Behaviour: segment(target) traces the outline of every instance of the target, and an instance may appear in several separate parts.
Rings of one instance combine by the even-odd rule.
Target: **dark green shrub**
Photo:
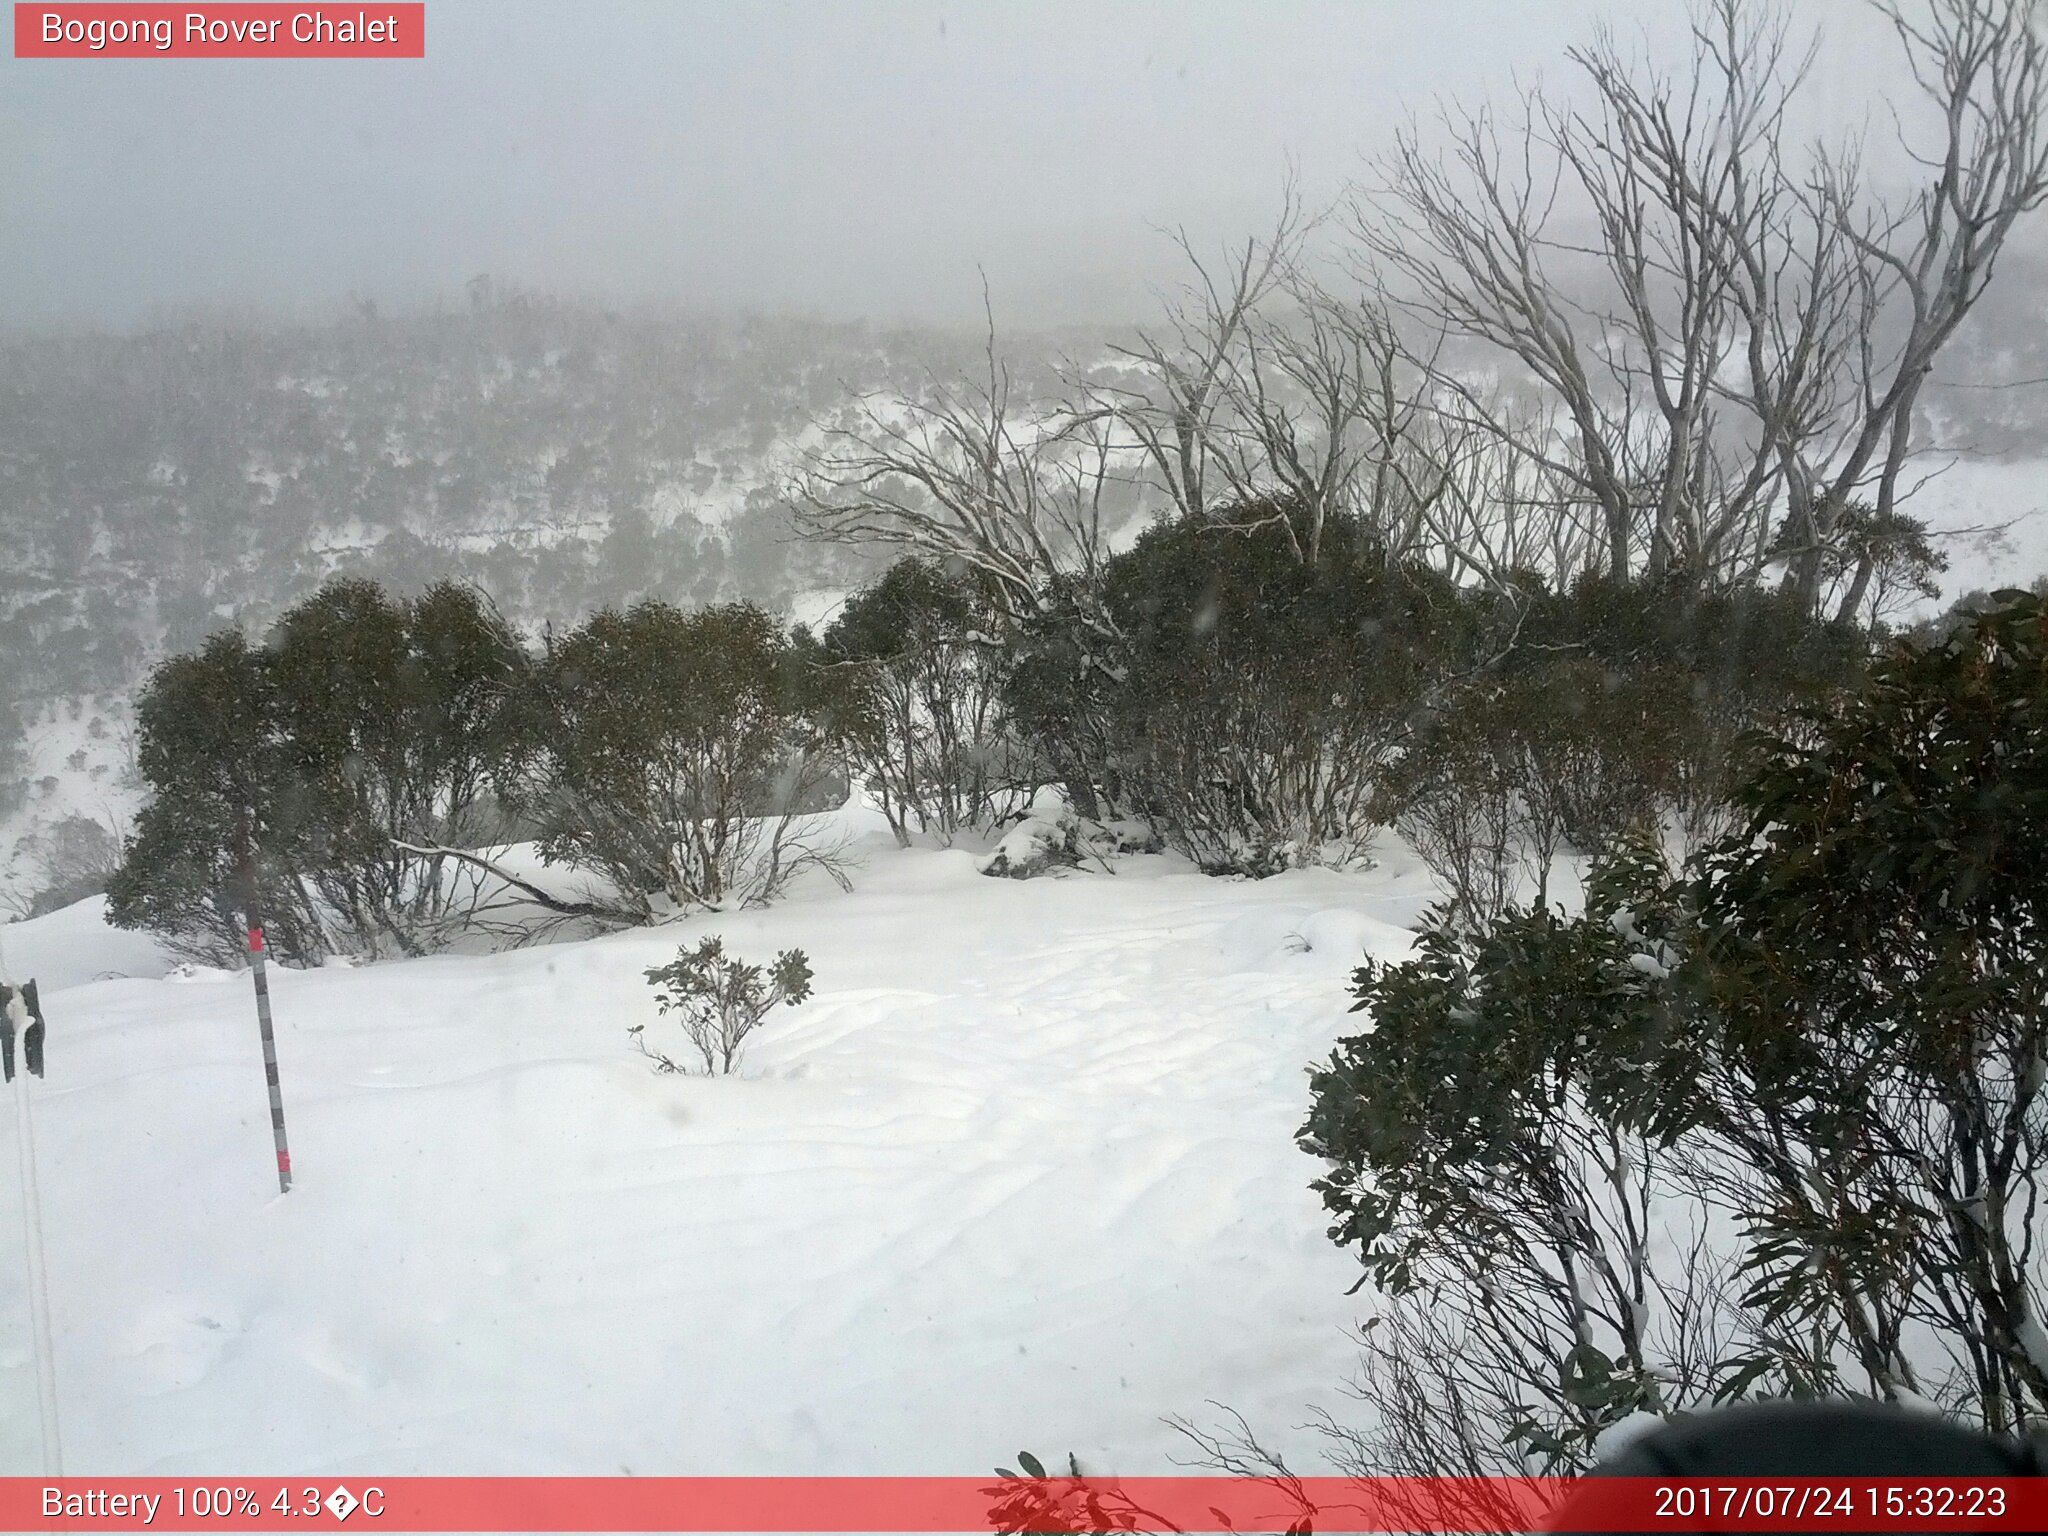
[[[1941,643],[1897,650],[1860,687],[1746,743],[1731,799],[1742,823],[1675,879],[1649,842],[1626,842],[1596,868],[1583,916],[1516,907],[1474,930],[1432,927],[1411,962],[1359,972],[1357,1001],[1374,1019],[1315,1075],[1303,1146],[1331,1163],[1319,1185],[1339,1244],[1355,1245],[1390,1301],[1388,1334],[1367,1349],[1376,1392],[1402,1407],[1394,1471],[1475,1470],[1429,1458],[1482,1443],[1487,1424],[1560,1466],[1583,1466],[1601,1429],[1640,1407],[1659,1413],[1760,1391],[1918,1397],[2007,1434],[2048,1417],[2048,1340],[2035,1213],[2048,1187],[2048,609],[2037,596],[2010,594]]]
[[[506,830],[489,789],[502,751],[504,714],[526,668],[526,658],[505,622],[471,588],[439,583],[408,604],[395,602],[372,582],[335,581],[285,615],[268,645],[276,721],[307,793],[312,852],[306,878],[352,950],[372,952],[387,944],[409,954],[437,947],[455,932],[479,897],[478,872],[441,849],[470,850],[502,839]]]
[[[2048,1188],[2048,600],[2010,591],[1940,644],[1898,648],[1847,701],[1759,744],[1738,797],[1746,823],[1701,859],[1687,895],[1700,937],[1682,996],[1701,1034],[1703,1120],[1756,1174],[1755,1295],[1784,1316],[1845,1313],[1859,1362],[1884,1393],[1915,1391],[2006,1434],[2048,1419],[2048,1291],[2035,1215]],[[1794,1172],[1778,1149],[1789,1143],[1822,1178]],[[1934,1337],[1936,1366],[1914,1336]],[[1811,1264],[1817,1231],[1828,1263]]]
[[[1746,731],[1790,719],[1799,707],[1853,684],[1867,652],[1869,637],[1852,627],[1817,622],[1790,596],[1754,589],[1703,592],[1681,584],[1587,578],[1559,595],[1530,578],[1508,593],[1478,598],[1470,664],[1433,697],[1390,784],[1404,834],[1436,875],[1454,922],[1488,922],[1524,889],[1547,895],[1549,870],[1560,851],[1600,854],[1632,834],[1671,827],[1683,848],[1698,848],[1727,831],[1737,815],[1732,797],[1742,760],[1737,746]]]
[[[1043,765],[1048,778],[1062,785],[1080,816],[1095,818],[1127,814],[1134,809],[1119,752],[1114,713],[1121,682],[1127,675],[1124,638],[1104,610],[1101,592],[1079,578],[1065,577],[1051,584],[1004,638],[1008,654],[1002,699],[1013,727]]]
[[[118,927],[149,929],[174,953],[209,964],[233,965],[244,952],[249,871],[270,945],[282,960],[311,964],[331,953],[324,923],[301,873],[313,862],[308,788],[276,725],[274,687],[265,656],[234,631],[214,636],[196,653],[167,660],[155,670],[137,706],[137,766],[151,796],[139,813],[122,864],[108,884],[108,918]]]
[[[1572,840],[1588,852],[1605,845],[1640,816],[1645,801],[1674,818],[1684,846],[1696,849],[1728,829],[1743,762],[1735,747],[1746,732],[1784,722],[1799,708],[1854,685],[1869,654],[1869,636],[1852,625],[1817,621],[1794,594],[1754,586],[1704,590],[1681,584],[1587,578],[1561,596],[1540,604],[1521,638],[1519,668],[1542,673],[1547,657],[1575,657],[1604,682],[1600,694],[1580,693],[1601,764],[1595,781],[1611,786],[1610,800],[1631,814],[1593,816]]]
[[[1259,519],[1249,507],[1227,522],[1183,521],[1157,526],[1109,564],[1102,606],[1123,640],[1106,696],[1111,743],[1125,792],[1174,844],[1207,869],[1261,875],[1304,863],[1346,863],[1361,857],[1386,816],[1383,778],[1427,689],[1444,673],[1465,624],[1466,604],[1446,581],[1387,563],[1362,529],[1342,519],[1326,523],[1315,563],[1303,562],[1275,517]]]
[[[422,952],[445,943],[471,917],[481,893],[475,873],[443,850],[472,848],[500,832],[489,791],[502,744],[502,718],[526,661],[509,629],[474,590],[443,583],[409,603],[396,603],[371,582],[333,582],[285,614],[264,650],[228,633],[157,669],[138,707],[138,766],[151,792],[120,870],[109,885],[110,916],[118,925],[151,928],[178,952],[224,964],[240,953],[250,871],[268,942],[281,958],[307,964],[334,953]]]
[[[505,788],[516,808],[540,826],[543,857],[597,872],[610,887],[601,897],[625,920],[648,921],[686,909],[769,900],[802,867],[835,867],[831,848],[811,837],[803,811],[830,770],[829,744],[813,722],[814,674],[795,644],[764,611],[745,603],[687,613],[655,601],[624,611],[604,610],[567,636],[551,639],[528,689],[521,721],[522,750]]]

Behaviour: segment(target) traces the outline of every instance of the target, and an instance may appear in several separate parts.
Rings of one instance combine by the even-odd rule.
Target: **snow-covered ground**
[[[1986,457],[1949,462],[1931,456],[1930,470],[1940,469],[1908,502],[1905,511],[1926,521],[1950,567],[1938,579],[1943,595],[1939,604],[1920,605],[1921,610],[1937,608],[1973,590],[2027,585],[2048,573],[2048,461],[2032,456]]]
[[[852,895],[821,881],[769,909],[506,953],[272,974],[296,1186],[277,1195],[250,987],[242,975],[175,976],[147,941],[105,929],[95,901],[0,931],[9,970],[40,977],[50,1021],[49,1079],[33,1084],[67,1472],[120,1473],[984,1473],[1021,1447],[1116,1472],[1169,1471],[1182,1445],[1160,1419],[1228,1404],[1286,1444],[1315,1403],[1342,1410],[1356,1263],[1330,1245],[1294,1133],[1306,1110],[1304,1068],[1351,1028],[1346,978],[1362,956],[1402,954],[1429,882],[1398,850],[1366,874],[1305,871],[1257,883],[1210,880],[1168,855],[1028,883],[980,876],[968,850],[899,849],[866,824]],[[628,1024],[664,1031],[642,972],[712,930],[746,959],[803,947],[818,978],[812,1000],[772,1017],[731,1079],[659,1076],[628,1045]],[[30,1332],[18,1280],[0,1277],[0,1473],[38,1470]],[[22,1261],[12,1134],[0,1150],[0,1275]]]

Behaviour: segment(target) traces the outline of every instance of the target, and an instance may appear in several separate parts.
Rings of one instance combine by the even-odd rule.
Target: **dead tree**
[[[1015,624],[1039,608],[1049,583],[1064,576],[1093,580],[1105,558],[1104,498],[1111,481],[1111,440],[1056,404],[1015,400],[1009,368],[998,356],[992,319],[985,348],[986,376],[969,382],[930,378],[917,394],[861,397],[854,405],[852,423],[827,429],[822,446],[800,465],[785,491],[799,526],[807,534],[841,543],[890,545],[983,574],[1000,618]]]
[[[1242,394],[1232,387],[1241,381],[1247,347],[1254,346],[1262,308],[1283,290],[1295,270],[1303,237],[1311,224],[1290,180],[1272,231],[1232,249],[1220,263],[1202,257],[1184,231],[1173,236],[1191,274],[1181,291],[1166,298],[1162,325],[1139,332],[1133,343],[1112,347],[1113,367],[1073,376],[1073,419],[1091,424],[1138,462],[1137,477],[1173,514],[1198,519],[1212,514],[1221,499],[1245,500],[1231,474],[1229,445],[1243,437]]]
[[[1678,568],[1704,581],[1742,580],[1783,559],[1795,588],[1818,606],[1822,573],[1848,507],[1863,502],[1889,523],[1911,450],[1914,406],[1931,364],[1981,294],[2011,226],[2048,193],[2048,150],[2042,142],[2043,54],[2022,0],[1932,0],[1924,23],[1882,3],[1935,127],[1933,147],[1906,150],[1929,180],[1904,202],[1868,190],[1855,154],[1821,148],[1793,164],[1783,148],[1788,117],[1814,53],[1795,45],[1783,15],[1748,0],[1704,0],[1695,18],[1691,59],[1675,74],[1626,58],[1607,34],[1570,55],[1592,89],[1584,107],[1525,92],[1515,112],[1446,112],[1440,148],[1410,127],[1380,163],[1380,183],[1351,200],[1362,275],[1419,333],[1463,347],[1456,367],[1416,346],[1408,351],[1447,417],[1498,440],[1565,491],[1555,505],[1597,515],[1606,571],[1617,578]],[[1538,389],[1544,406],[1520,417],[1502,407],[1501,369]]]
[[[1801,544],[1792,570],[1798,590],[1817,598],[1825,553],[1859,498],[1882,526],[1893,522],[1912,445],[1915,406],[1937,357],[1982,295],[2011,228],[2048,195],[2048,136],[2042,120],[2048,101],[2048,57],[2028,0],[1937,0],[1917,18],[1895,0],[1878,0],[1877,7],[1892,25],[1933,126],[1925,138],[1902,126],[1900,145],[1928,180],[1904,200],[1862,193],[1852,176],[1826,165],[1819,183],[1819,209],[1854,251],[1853,409],[1836,453],[1801,466],[1789,527]]]

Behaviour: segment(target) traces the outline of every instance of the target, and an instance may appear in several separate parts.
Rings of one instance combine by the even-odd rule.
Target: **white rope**
[[[62,1454],[59,1430],[42,1213],[31,1118],[27,1063],[27,1031],[30,1021],[24,997],[5,966],[4,948],[0,948],[0,982],[14,987],[7,1009],[14,1028],[16,1121],[22,1191],[27,1278],[36,1373],[44,1475],[62,1477]]]

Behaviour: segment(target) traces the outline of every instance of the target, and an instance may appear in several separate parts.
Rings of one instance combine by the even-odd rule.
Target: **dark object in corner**
[[[2039,1448],[2026,1443],[2003,1440],[1928,1414],[1874,1402],[1825,1401],[1745,1404],[1676,1419],[1652,1431],[1600,1464],[1588,1478],[1849,1477],[2009,1478],[2039,1476],[2048,1471]],[[1597,1483],[1573,1495],[1551,1519],[1552,1532],[1573,1532],[1575,1512],[1588,1513],[1602,1501]],[[2010,1527],[1999,1522],[1977,1523],[1956,1521],[1956,1531]]]
[[[43,1051],[45,1024],[39,1005],[36,983],[31,979],[18,990],[29,1020],[22,1038],[24,1066],[30,1074],[40,1077],[44,1075]],[[10,1010],[16,989],[0,983],[0,1065],[4,1065],[5,1080],[11,1082],[15,1073],[14,1025]]]

